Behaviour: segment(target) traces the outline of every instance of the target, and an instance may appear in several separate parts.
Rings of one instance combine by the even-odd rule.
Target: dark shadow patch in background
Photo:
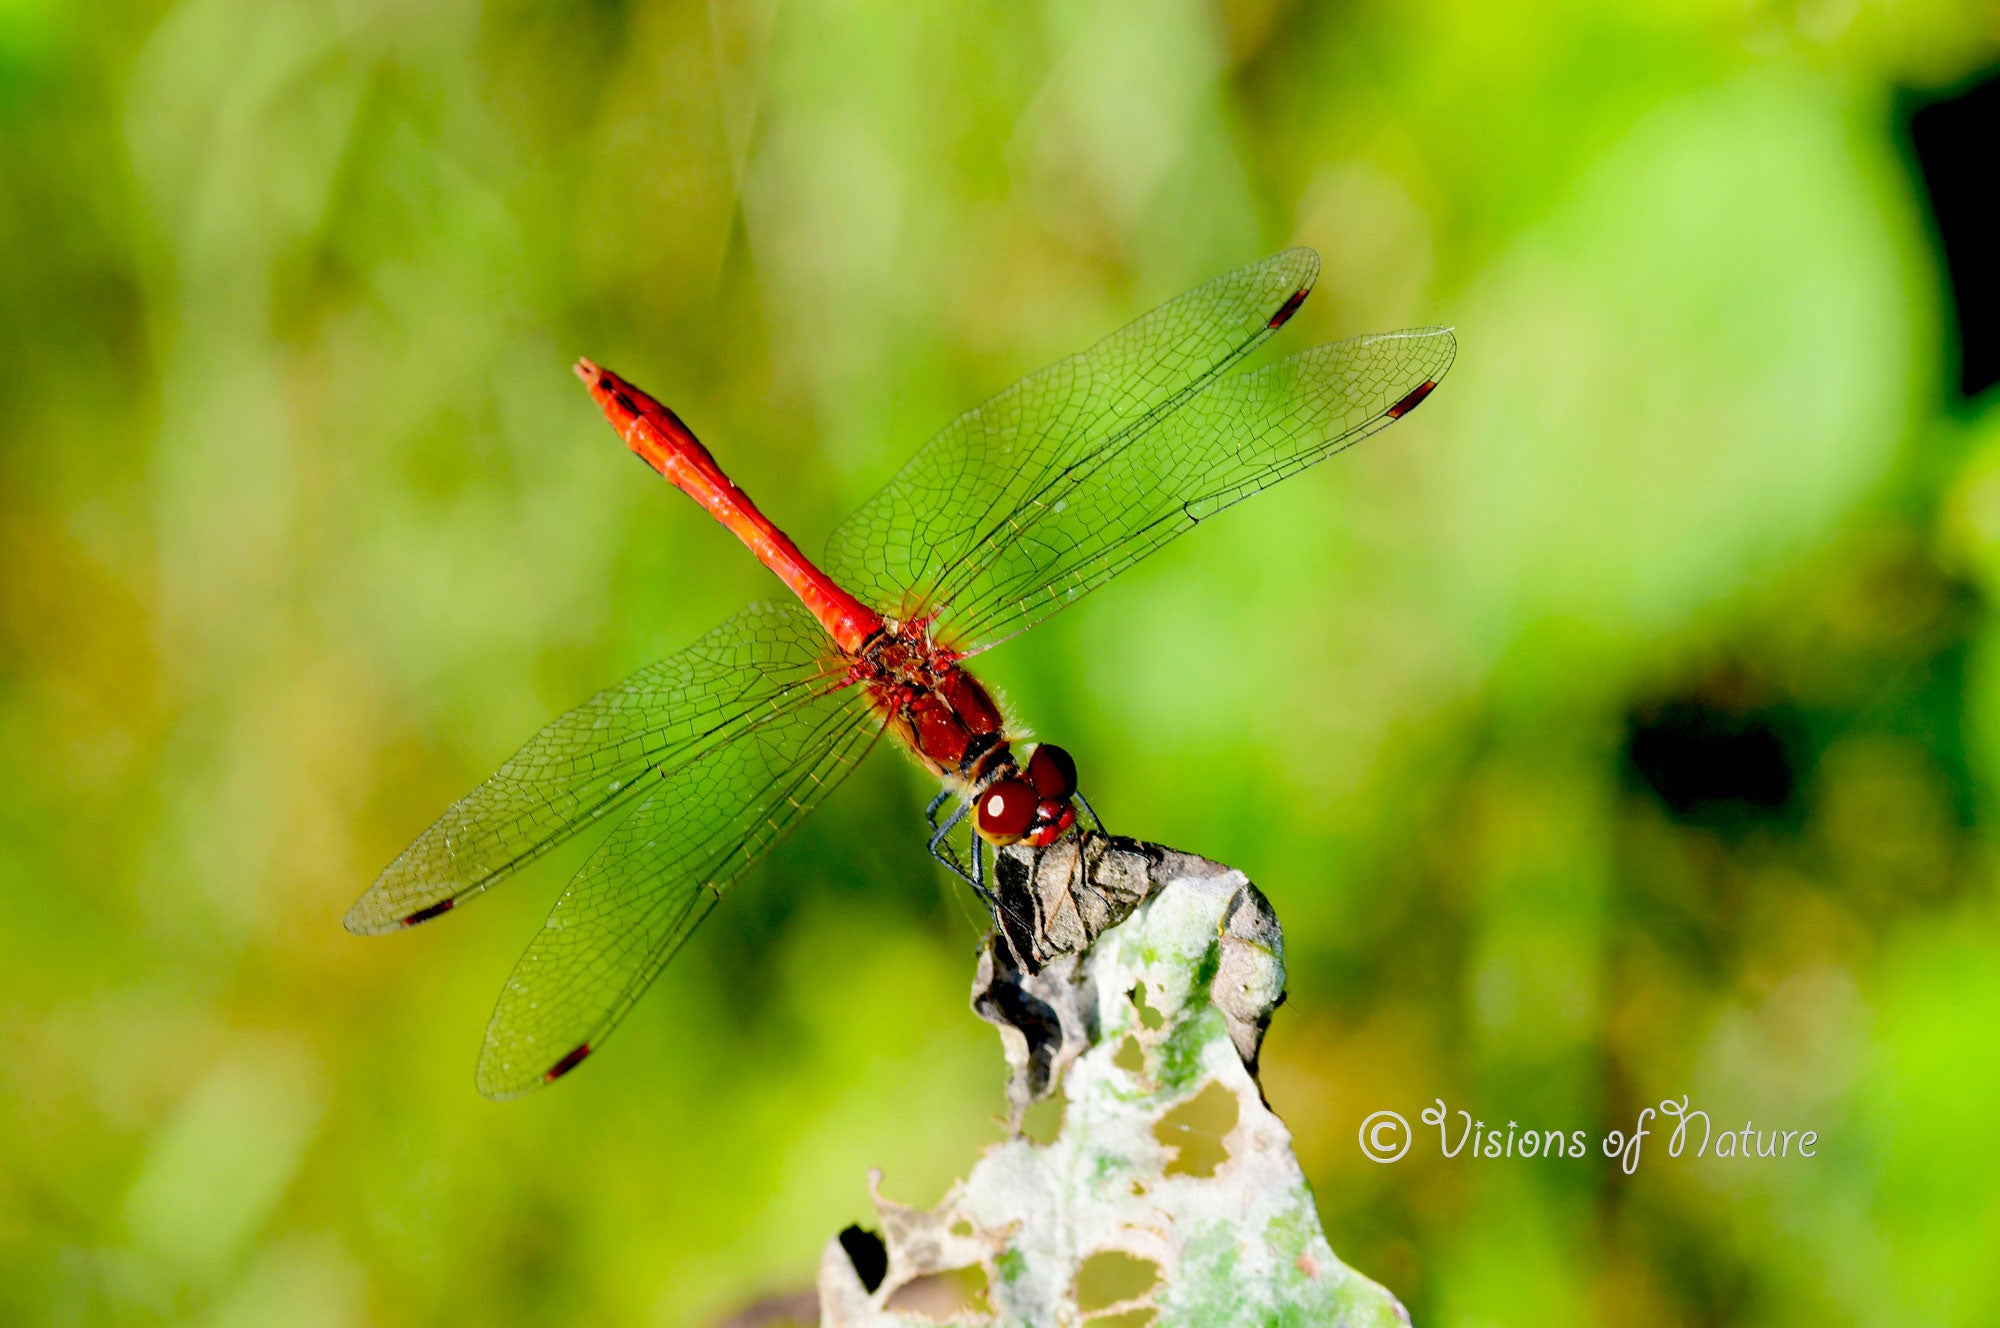
[[[1800,789],[1808,759],[1805,727],[1786,706],[1739,707],[1695,691],[1636,709],[1627,719],[1624,753],[1627,771],[1676,821],[1719,829],[1747,829],[1760,823],[1795,829],[1800,813]]]
[[[2000,381],[2000,245],[1995,198],[2000,192],[1995,169],[2000,162],[2000,71],[1989,71],[1939,96],[1907,93],[1902,108],[1910,143],[1946,264],[1961,348],[1960,391],[1969,398]]]

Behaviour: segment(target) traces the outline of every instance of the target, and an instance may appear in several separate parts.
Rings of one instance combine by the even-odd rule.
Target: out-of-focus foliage
[[[1326,275],[1278,348],[1420,321],[1458,325],[1459,366],[1430,403],[1387,435],[1231,514],[990,660],[1018,718],[1072,747],[1113,826],[1242,866],[1285,918],[1293,987],[1264,1054],[1270,1100],[1293,1128],[1335,1249],[1431,1323],[1990,1323],[2000,1316],[1999,943],[1992,853],[2000,771],[2000,414],[1954,398],[1949,308],[1899,109],[1992,61],[1993,10],[1961,3],[1293,3],[610,3],[0,3],[0,1141],[0,1322],[246,1324],[700,1322],[809,1282],[820,1242],[866,1210],[864,1171],[883,1164],[893,1197],[929,1204],[997,1130],[1000,1056],[964,1005],[974,932],[961,896],[922,856],[915,770],[879,756],[727,903],[600,1057],[556,1089],[501,1108],[471,1090],[484,1013],[581,846],[441,923],[383,942],[347,937],[338,917],[384,861],[545,718],[777,588],[727,535],[625,457],[565,368],[586,352],[669,400],[808,548],[958,409],[1196,281],[1293,241],[1321,249]],[[1362,1159],[1359,1119],[1440,1099],[1493,1119],[1602,1132],[1684,1092],[1719,1119],[1820,1131],[1811,1161],[1570,1160]]]

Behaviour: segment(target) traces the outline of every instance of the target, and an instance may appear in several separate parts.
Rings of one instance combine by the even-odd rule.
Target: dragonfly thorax
[[[933,641],[922,621],[888,624],[864,643],[854,660],[850,675],[865,688],[884,724],[932,774],[977,788],[1013,767],[1000,710],[986,689],[959,664],[957,654]]]
[[[850,676],[864,688],[885,726],[929,772],[963,788],[979,834],[994,844],[1051,842],[1075,823],[1070,798],[1075,786],[1074,765],[1062,750],[1042,744],[1025,766],[1016,755],[998,705],[985,687],[962,666],[958,653],[933,641],[926,621],[890,622],[866,641],[856,655]]]

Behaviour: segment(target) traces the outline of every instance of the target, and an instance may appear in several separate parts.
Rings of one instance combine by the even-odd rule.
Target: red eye
[[[1027,765],[1027,779],[1041,797],[1060,801],[1068,799],[1076,790],[1077,772],[1074,760],[1066,750],[1052,744],[1043,743],[1037,746]]]
[[[1034,789],[1025,779],[1005,779],[991,784],[979,795],[976,816],[977,831],[986,840],[998,846],[1014,843],[1024,836],[1032,822],[1038,798]]]

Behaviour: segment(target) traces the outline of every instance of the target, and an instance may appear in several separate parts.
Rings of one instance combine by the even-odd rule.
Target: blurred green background
[[[1960,393],[1953,302],[1908,133],[1910,112],[1994,60],[1992,8],[1870,0],[1444,3],[616,4],[3,0],[0,34],[0,1322],[19,1324],[706,1323],[810,1281],[822,1241],[867,1210],[867,1168],[900,1200],[931,1203],[1000,1130],[999,1047],[965,1007],[975,933],[963,895],[922,854],[918,771],[880,754],[720,910],[601,1056],[555,1090],[496,1107],[470,1081],[487,1010],[584,844],[434,927],[362,942],[338,920],[384,862],[545,719],[778,587],[726,534],[626,457],[566,368],[589,353],[669,401],[808,550],[956,411],[1200,280],[1294,242],[1325,255],[1319,291],[1268,353],[1416,322],[1456,324],[1460,361],[1432,402],[1389,434],[1221,519],[988,661],[1019,720],[1071,747],[1113,827],[1242,866],[1286,920],[1293,978],[1264,1060],[1337,1250],[1431,1324],[2000,1323],[2000,924],[2000,409]],[[1365,1114],[1444,1101],[1495,1119],[1601,1132],[1683,1092],[1719,1120],[1820,1131],[1812,1161],[1438,1161],[1369,1164],[1354,1139]]]

